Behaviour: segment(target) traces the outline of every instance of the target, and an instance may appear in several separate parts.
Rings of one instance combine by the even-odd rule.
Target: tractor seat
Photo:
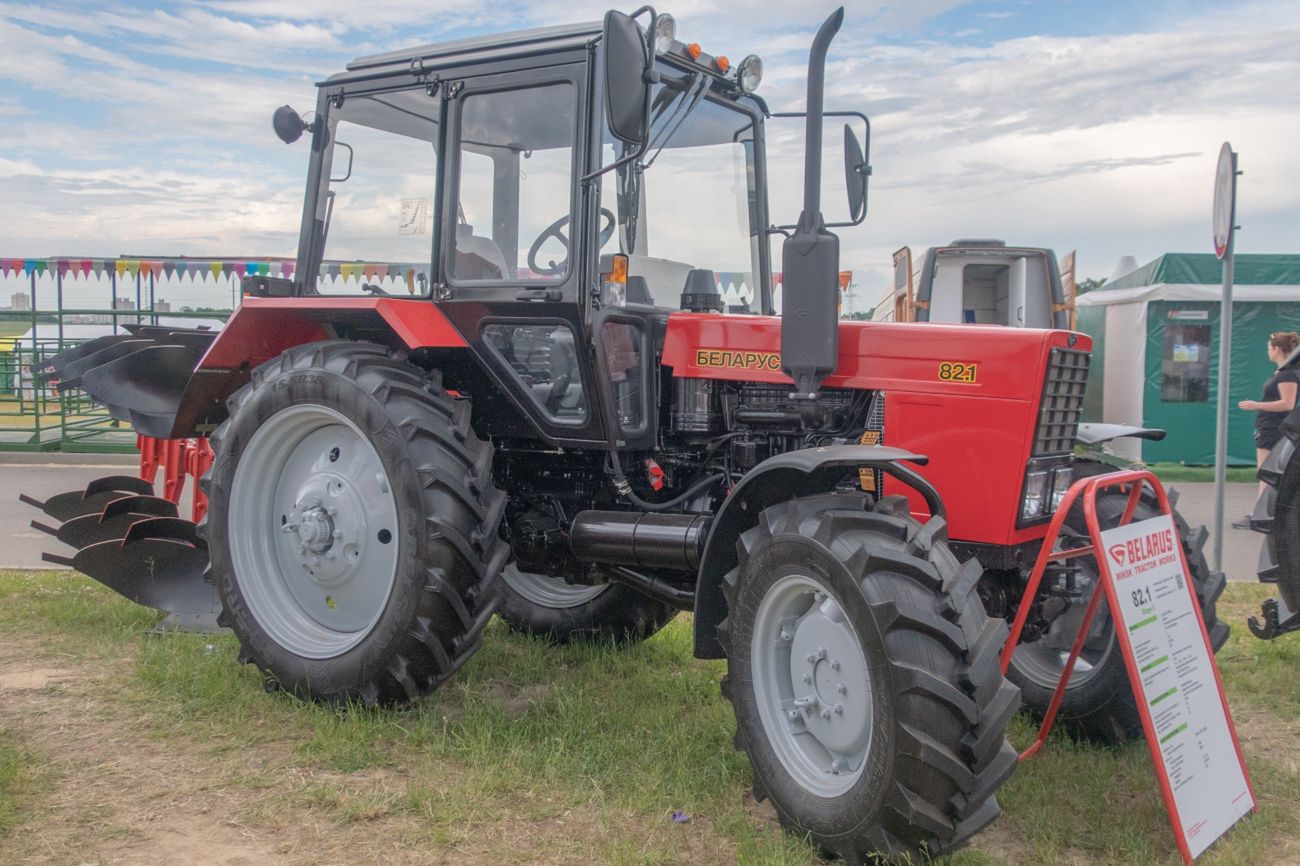
[[[473,234],[473,226],[462,223],[456,226],[454,273],[460,279],[507,279],[516,276],[509,268],[499,246],[491,239]]]

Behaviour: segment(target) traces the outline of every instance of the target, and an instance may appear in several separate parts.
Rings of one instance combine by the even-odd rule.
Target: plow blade
[[[80,387],[94,401],[105,406],[113,418],[130,423],[143,435],[161,438],[171,437],[182,397],[194,370],[217,334],[214,330],[182,329],[145,325],[127,325],[128,333],[101,337],[57,354],[33,370],[38,379],[56,386],[61,392]]]
[[[31,525],[77,550],[72,556],[44,553],[43,560],[73,568],[132,601],[168,613],[159,628],[189,631],[217,631],[221,604],[215,589],[203,579],[208,563],[207,544],[198,536],[195,523],[178,518],[175,503],[153,495],[152,484],[130,476],[116,476],[93,481],[85,490],[59,494],[42,503],[24,495],[19,498],[62,523],[56,527],[34,520]]]
[[[152,484],[134,476],[110,476],[93,481],[82,491],[73,491],[56,495],[43,502],[20,493],[20,501],[39,509],[49,516],[60,521],[68,521],[81,516],[101,513],[110,502],[128,495],[153,495]]]

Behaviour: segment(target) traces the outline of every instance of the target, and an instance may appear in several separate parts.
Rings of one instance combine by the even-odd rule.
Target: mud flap
[[[183,395],[197,364],[216,336],[216,331],[200,329],[182,329],[145,325],[126,325],[128,333],[101,337],[59,353],[34,369],[38,381],[54,385],[61,394],[73,388],[82,388],[92,400],[105,406],[113,418],[130,423],[143,435],[161,438],[171,438]]]
[[[72,556],[44,553],[44,561],[71,567],[130,600],[169,614],[158,624],[159,629],[210,632],[219,630],[220,600],[214,588],[203,578],[208,564],[207,544],[197,535],[195,523],[178,518],[175,504],[153,495],[152,484],[130,476],[114,476],[92,482],[85,490],[59,494],[42,503],[24,495],[19,498],[60,522],[57,527],[33,520],[31,525],[77,550]]]

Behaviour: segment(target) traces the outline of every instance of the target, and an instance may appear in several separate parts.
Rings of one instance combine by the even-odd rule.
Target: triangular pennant
[[[118,276],[121,277],[126,273],[127,267],[127,262],[121,259],[115,260],[115,269]]]
[[[270,264],[267,262],[261,262],[257,264],[257,274],[261,276],[265,276],[269,275],[270,269]]]
[[[134,276],[139,275],[140,265],[140,260],[125,260],[126,272]]]
[[[209,262],[209,271],[214,279],[218,278],[222,275],[223,267],[222,263],[218,261]]]
[[[35,260],[34,263],[35,272],[39,275],[44,275],[48,266],[48,262],[45,260]]]
[[[171,260],[167,260],[162,263],[162,271],[168,278],[172,277],[175,272],[175,262]]]

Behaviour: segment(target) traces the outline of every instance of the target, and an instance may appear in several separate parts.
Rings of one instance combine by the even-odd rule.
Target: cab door
[[[585,130],[588,126],[586,63],[557,63],[553,65],[444,81],[442,85],[448,103],[449,145],[445,165],[440,266],[434,299],[470,342],[471,350],[499,388],[536,427],[536,432],[551,443],[578,446],[603,444],[600,405],[595,388],[590,336],[584,328],[583,287],[591,284],[588,244],[581,227],[578,177],[585,162]]]

